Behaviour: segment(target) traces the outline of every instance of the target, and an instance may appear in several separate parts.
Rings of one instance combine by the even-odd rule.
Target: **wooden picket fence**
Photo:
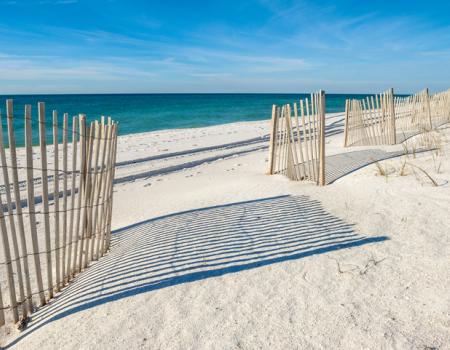
[[[392,144],[396,144],[395,121],[394,96],[392,88],[384,93],[360,100],[346,100],[345,115],[344,146],[355,145],[369,145]]]
[[[450,122],[450,89],[445,91],[432,95],[430,99],[430,108],[432,117],[436,127]]]
[[[360,100],[346,100],[344,146],[381,145],[391,145],[399,143],[412,136],[435,128],[450,121],[450,90],[430,96],[427,89],[407,97],[394,97],[393,88],[381,94],[373,96]]]
[[[20,328],[25,326],[29,316],[35,309],[36,305],[42,306],[94,260],[98,259],[106,253],[110,244],[114,170],[117,144],[117,124],[108,118],[86,124],[86,116],[81,114],[72,118],[70,128],[68,114],[64,113],[60,122],[57,111],[53,111],[51,120],[46,120],[45,103],[38,103],[38,120],[33,119],[31,105],[25,105],[24,116],[25,147],[17,147],[13,106],[13,100],[6,100],[7,144],[3,139],[3,126],[0,113],[0,153],[2,172],[2,183],[0,189],[0,229],[2,245],[0,264],[0,326],[15,322]],[[38,129],[39,147],[33,147],[33,127]],[[51,127],[52,142],[47,146],[47,127]]]
[[[292,109],[290,104],[279,106],[273,105],[272,112],[269,152],[269,163],[268,174],[283,174],[292,180],[299,181],[307,180],[316,182],[319,185],[325,185],[325,95],[324,90],[311,95],[311,100],[305,99],[293,104]]]

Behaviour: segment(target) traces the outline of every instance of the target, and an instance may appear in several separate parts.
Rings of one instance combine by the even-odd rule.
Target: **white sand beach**
[[[436,150],[405,155],[403,145],[343,148],[343,114],[327,115],[327,186],[319,187],[312,183],[290,181],[281,175],[267,176],[269,121],[235,123],[204,128],[167,130],[119,137],[113,216],[113,235],[111,251],[81,274],[50,303],[33,314],[27,329],[21,332],[11,327],[2,330],[0,346],[10,349],[399,349],[450,349],[450,126],[446,125],[434,133],[432,145],[419,135],[406,141],[409,149],[433,146]],[[395,155],[399,157],[378,161],[385,175],[371,161]]]

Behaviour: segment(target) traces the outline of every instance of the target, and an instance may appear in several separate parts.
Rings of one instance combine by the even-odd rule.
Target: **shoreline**
[[[265,119],[254,120],[232,121],[224,123],[195,127],[188,127],[174,128],[162,129],[132,133],[124,134],[119,134],[118,138],[119,137],[135,136],[149,136],[155,133],[161,133],[177,131],[190,130],[206,129],[218,127],[225,126],[232,124],[241,125],[248,125],[260,123],[265,122],[269,122],[271,118],[263,118]],[[328,120],[332,118],[345,115],[345,111],[341,112],[336,112],[326,113],[326,119]],[[120,130],[120,123],[119,125],[119,132]]]

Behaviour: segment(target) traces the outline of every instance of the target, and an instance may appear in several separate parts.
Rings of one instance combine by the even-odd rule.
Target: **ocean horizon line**
[[[0,93],[0,97],[5,98],[11,96],[81,96],[104,95],[297,95],[308,95],[316,91],[321,91],[319,90],[315,90],[310,92],[99,92],[77,93]],[[346,95],[363,96],[379,94],[381,92],[348,92],[344,93],[328,92],[325,90],[326,94],[335,96]],[[405,93],[395,93],[395,95],[404,96],[408,96],[412,94],[411,92]]]

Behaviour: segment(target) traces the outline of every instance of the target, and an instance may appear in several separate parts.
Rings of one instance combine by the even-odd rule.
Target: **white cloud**
[[[41,56],[27,57],[0,54],[0,79],[6,81],[53,81],[62,79],[84,81],[110,81],[127,79],[132,78],[137,79],[142,79],[154,77],[154,73],[115,63],[111,61],[89,60],[69,60],[56,57]]]

